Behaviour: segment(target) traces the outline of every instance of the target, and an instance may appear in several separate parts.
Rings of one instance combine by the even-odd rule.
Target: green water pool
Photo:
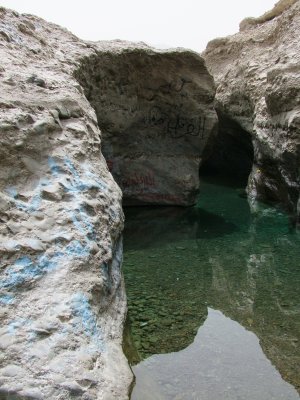
[[[159,208],[140,207],[125,209],[126,223],[124,238],[124,272],[128,303],[128,321],[124,344],[125,351],[136,377],[136,385],[132,394],[132,400],[219,400],[224,399],[239,400],[299,399],[300,383],[300,235],[291,225],[287,215],[275,208],[259,204],[251,212],[241,184],[226,180],[207,179],[202,182],[199,201],[196,207],[190,208],[163,207]]]

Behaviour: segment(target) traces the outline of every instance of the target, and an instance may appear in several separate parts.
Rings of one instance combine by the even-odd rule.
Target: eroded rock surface
[[[80,66],[80,59],[94,53],[93,49],[63,29],[32,16],[25,16],[0,8],[0,163],[0,257],[1,261],[0,300],[0,399],[126,399],[132,376],[121,348],[126,302],[121,273],[123,213],[121,206],[121,192],[108,170],[100,149],[100,134],[95,113],[83,94],[81,87],[72,75]]]
[[[84,43],[64,29],[35,17],[0,8],[0,139],[1,143],[0,204],[0,246],[1,268],[0,299],[1,306],[0,321],[0,398],[57,399],[127,399],[132,376],[121,348],[126,302],[121,272],[123,215],[121,204],[121,192],[108,169],[107,163],[120,185],[129,203],[172,204],[188,205],[194,202],[199,187],[198,169],[206,147],[215,129],[216,115],[213,109],[214,85],[201,57],[194,53],[182,50],[163,52],[155,51],[144,45],[121,42]],[[104,147],[102,143],[98,121],[104,133]],[[102,147],[108,163],[101,153]]]
[[[199,168],[207,148],[215,133],[217,118],[213,105],[215,91],[213,79],[208,73],[203,60],[198,54],[183,49],[171,50],[163,52],[149,48],[142,44],[131,46],[125,43],[117,42],[108,48],[102,43],[93,57],[88,57],[75,75],[84,88],[87,97],[95,109],[103,136],[103,153],[107,160],[113,175],[123,191],[125,204],[159,204],[190,205],[195,203],[199,188]]]
[[[300,123],[300,45],[299,38],[300,16],[300,2],[291,0],[281,0],[271,12],[266,14],[252,25],[242,26],[242,32],[226,38],[217,39],[209,43],[204,55],[209,70],[213,75],[217,83],[216,106],[219,114],[228,121],[231,121],[231,126],[238,124],[240,130],[251,136],[254,149],[254,163],[248,183],[248,191],[250,198],[279,202],[286,206],[294,215],[299,214],[299,181],[300,147],[299,135]]]

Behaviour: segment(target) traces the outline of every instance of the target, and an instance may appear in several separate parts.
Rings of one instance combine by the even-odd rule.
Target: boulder
[[[122,351],[122,338],[126,307],[126,299],[121,271],[123,215],[121,204],[121,191],[111,176],[101,152],[101,137],[95,113],[73,75],[80,65],[80,59],[94,53],[90,47],[65,30],[33,16],[23,15],[1,8],[0,57],[0,237],[0,306],[0,399],[31,399],[127,399],[130,385],[133,377]]]
[[[195,203],[199,189],[199,168],[216,130],[217,117],[213,105],[215,91],[213,79],[207,71],[204,61],[197,53],[183,49],[164,51],[154,50],[143,44],[135,44],[119,41],[112,44],[99,43],[96,54],[92,57],[87,57],[76,72],[76,77],[85,90],[86,97],[94,107],[103,136],[103,152],[112,173],[123,192],[125,205],[141,204],[190,205]]]
[[[0,283],[0,397],[43,399],[128,399],[133,376],[122,350],[123,327],[126,314],[126,298],[122,275],[122,235],[123,226],[122,193],[109,171],[108,165],[124,192],[124,197],[130,204],[194,204],[199,185],[198,168],[217,121],[213,107],[214,83],[199,55],[183,50],[160,52],[141,44],[114,42],[85,43],[64,29],[34,16],[19,14],[1,7],[0,50],[0,237],[1,278]]]

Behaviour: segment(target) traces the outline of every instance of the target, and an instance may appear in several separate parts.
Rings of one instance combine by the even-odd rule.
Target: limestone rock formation
[[[266,12],[261,16],[257,18],[245,18],[240,24],[240,31],[242,31],[259,24],[261,24],[267,21],[269,21],[279,16],[290,7],[298,1],[299,0],[279,0],[274,6],[271,10]]]
[[[251,199],[258,199],[279,202],[287,207],[293,215],[299,214],[299,182],[300,148],[299,132],[300,126],[300,44],[299,40],[300,26],[300,1],[283,1],[278,3],[272,12],[268,13],[255,24],[230,37],[217,39],[209,43],[204,54],[209,71],[213,74],[217,85],[216,106],[221,126],[224,119],[229,129],[221,129],[222,142],[232,140],[232,134],[233,130],[240,141],[249,144],[249,136],[252,142],[254,150],[254,161],[251,174],[248,182],[248,193]]]
[[[204,65],[203,59],[195,53],[179,50],[164,53],[152,50],[145,45],[116,42],[84,43],[64,29],[33,16],[20,14],[0,7],[0,150],[1,158],[0,187],[0,257],[1,261],[0,302],[0,398],[53,399],[126,399],[133,376],[121,349],[126,302],[121,270],[123,215],[121,204],[122,194],[107,167],[107,163],[121,186],[128,201],[156,204],[193,204],[198,188],[198,170],[205,147],[214,131],[216,116],[213,106],[214,84]],[[102,146],[98,121],[105,134]],[[101,151],[108,157],[106,162]]]
[[[216,129],[217,117],[213,105],[215,91],[213,79],[208,73],[203,60],[198,54],[182,49],[162,51],[152,49],[142,44],[130,46],[125,43],[117,42],[107,47],[101,44],[93,57],[88,57],[76,74],[78,80],[84,88],[87,97],[95,109],[103,136],[103,154],[107,160],[112,173],[123,192],[124,204],[159,204],[190,205],[195,203],[199,188],[199,167],[205,154],[206,149],[213,137]]]
[[[0,8],[0,152],[1,156],[0,187],[0,258],[1,262],[0,297],[0,399],[127,399],[132,376],[121,348],[126,302],[121,271],[123,214],[121,206],[121,192],[109,172],[101,151],[100,133],[95,113],[72,74],[80,65],[80,58],[95,54],[92,48],[61,28],[32,16],[23,15]]]

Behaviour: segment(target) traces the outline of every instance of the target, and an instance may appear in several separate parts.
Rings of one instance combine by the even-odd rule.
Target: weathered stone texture
[[[123,213],[121,206],[121,192],[108,170],[100,149],[100,136],[95,113],[83,94],[81,87],[72,76],[74,70],[79,67],[79,59],[94,52],[88,46],[63,29],[31,16],[25,16],[0,8],[0,163],[0,257],[1,261],[0,300],[0,399],[126,399],[132,376],[121,348],[126,302],[121,274]]]
[[[88,57],[75,75],[84,88],[87,97],[95,109],[103,136],[103,151],[113,175],[123,191],[125,204],[161,204],[190,205],[195,203],[199,188],[199,167],[205,154],[206,146],[215,133],[217,118],[213,105],[215,91],[212,77],[208,74],[203,59],[197,54],[181,48],[164,52],[152,49],[142,44],[130,46],[123,42],[115,42],[114,47],[106,48],[102,45],[93,57]]]
[[[209,70],[213,75],[217,83],[216,105],[218,112],[239,125],[246,132],[251,135],[254,148],[254,163],[248,184],[248,191],[250,198],[279,202],[286,206],[293,214],[297,214],[297,203],[299,196],[299,175],[300,155],[299,126],[300,104],[300,45],[299,38],[300,16],[300,1],[291,1],[286,4],[270,21],[262,21],[257,25],[230,37],[215,40],[209,43],[204,55]]]
[[[109,165],[129,201],[156,204],[193,204],[198,188],[198,169],[205,146],[214,130],[216,115],[213,107],[214,85],[201,57],[194,53],[181,50],[163,53],[152,50],[144,45],[119,42],[84,43],[65,30],[35,17],[0,8],[0,223],[0,254],[1,260],[0,305],[0,398],[65,399],[73,398],[119,400],[127,398],[133,376],[121,348],[126,301],[121,272],[123,215],[121,204],[122,194],[107,167]],[[104,151],[108,163],[101,154],[102,146],[98,121],[104,132]]]

